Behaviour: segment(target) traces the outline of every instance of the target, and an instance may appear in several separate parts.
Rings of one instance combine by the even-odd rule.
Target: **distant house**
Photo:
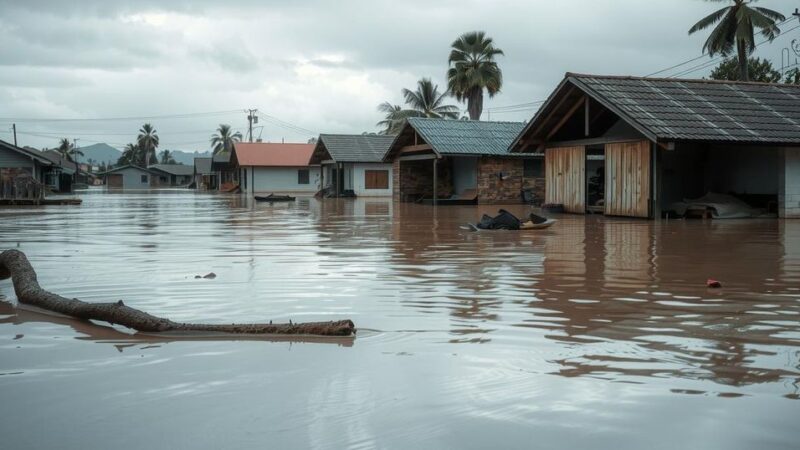
[[[733,195],[753,206],[777,210],[781,217],[800,217],[800,86],[792,85],[720,81],[584,75],[568,73],[548,99],[511,145],[511,152],[537,152],[545,155],[547,203],[563,204],[570,213],[601,212],[607,215],[659,218],[677,201],[700,197],[710,192]]]
[[[45,183],[53,191],[61,193],[67,193],[72,192],[72,188],[75,178],[77,168],[77,164],[64,158],[62,154],[55,150],[46,150],[41,152],[44,157],[50,160],[53,164],[52,168],[45,178]]]
[[[396,136],[365,135],[321,134],[317,142],[310,163],[316,165],[321,165],[321,185],[329,191],[332,195],[339,196],[342,192],[351,191],[358,196],[392,196],[392,163],[384,163],[383,158]]]
[[[169,186],[173,187],[180,186],[186,186],[190,184],[194,175],[194,167],[192,166],[180,164],[156,164],[148,166],[148,170],[159,173],[156,178],[158,186]]]
[[[311,144],[277,143],[246,143],[236,142],[233,147],[231,162],[235,169],[239,185],[243,192],[251,193],[303,193],[314,194],[319,190],[320,178],[320,168],[316,165],[310,165],[310,159],[315,146]]]
[[[158,178],[164,174],[161,172],[153,171],[134,165],[125,165],[109,170],[98,175],[102,177],[106,186],[111,189],[149,189],[160,185]]]
[[[194,160],[193,175],[196,189],[212,190],[217,189],[217,178],[215,173],[213,172],[212,165],[213,157],[196,157]]]
[[[231,161],[231,151],[222,151],[212,156],[212,170],[215,175],[218,184],[217,188],[222,190],[229,186],[238,184],[239,180],[238,176],[238,172]]]
[[[24,149],[0,140],[0,199],[34,199],[43,198],[45,194],[44,186],[48,179],[53,177],[54,163],[37,151]]]
[[[434,197],[439,204],[454,203],[520,203],[523,199],[523,191],[529,189],[534,200],[538,191],[541,198],[544,184],[541,155],[522,155],[509,153],[508,147],[525,125],[515,122],[490,122],[420,118],[410,118],[392,143],[384,156],[384,161],[393,163],[393,196],[396,201],[433,202]]]

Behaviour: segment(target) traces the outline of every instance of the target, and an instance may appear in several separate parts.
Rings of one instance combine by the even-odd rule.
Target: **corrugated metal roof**
[[[63,173],[70,175],[74,174],[77,170],[77,163],[70,161],[66,158],[59,152],[56,150],[46,150],[41,152],[42,156],[48,159],[56,165],[60,166]]]
[[[444,155],[508,155],[510,145],[516,136],[520,133],[524,126],[523,122],[492,122],[422,118],[409,118],[408,122],[427,143],[438,153]]]
[[[381,162],[384,155],[394,140],[395,136],[387,135],[356,135],[334,134],[321,134],[319,140],[328,152],[332,159],[338,162]]]
[[[16,146],[10,143],[0,140],[0,147],[5,148],[8,150],[21,154],[27,157],[35,159],[40,162],[48,166],[53,165],[53,162],[49,159],[45,157],[38,151],[34,150],[30,150]]]
[[[213,158],[211,157],[204,158],[200,157],[196,157],[194,160],[194,168],[196,173],[201,174],[212,174],[212,162]]]
[[[310,159],[315,147],[315,144],[281,143],[242,143],[238,142],[234,144],[233,151],[240,166],[294,167],[308,166]]]
[[[685,140],[783,144],[788,143],[800,143],[800,86],[796,85],[677,79],[658,79],[568,74],[567,79],[625,119],[649,132],[659,140]]]
[[[166,173],[173,175],[181,176],[192,175],[194,174],[194,167],[192,166],[181,164],[154,164],[147,167],[151,169],[159,170]]]

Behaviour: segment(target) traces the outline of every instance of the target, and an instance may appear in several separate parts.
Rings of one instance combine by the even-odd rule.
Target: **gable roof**
[[[42,153],[34,150],[30,150],[19,147],[7,142],[0,140],[0,147],[20,154],[26,157],[31,158],[45,165],[53,165],[53,162],[49,159],[42,155]]]
[[[213,157],[194,157],[194,173],[203,174],[208,174],[212,173],[212,165]]]
[[[586,75],[567,73],[564,79],[513,143],[515,147],[523,137],[539,139],[538,131],[563,104],[559,100],[576,89],[600,103],[651,140],[658,141],[696,141],[762,144],[800,144],[800,86],[796,85],[708,80],[678,79]]]
[[[508,149],[511,143],[524,127],[524,122],[500,122],[422,118],[409,118],[406,124],[385,155],[385,160],[391,157],[394,152],[399,151],[400,146],[409,134],[409,128],[413,130],[439,155],[509,155]]]
[[[124,165],[110,169],[104,172],[97,173],[96,175],[100,176],[130,168],[132,168],[148,174],[155,174],[155,172],[139,166],[131,164],[126,164],[128,165]]]
[[[326,159],[331,159],[337,162],[382,162],[384,155],[396,137],[392,135],[366,135],[344,134],[320,134],[311,160],[314,164]]]
[[[62,172],[68,174],[74,174],[77,170],[77,165],[75,162],[71,161],[64,157],[61,153],[56,150],[45,150],[41,152],[41,155],[62,168]]]
[[[308,166],[315,144],[281,143],[246,143],[236,142],[233,147],[233,155],[240,166],[285,167],[295,167]]]
[[[148,166],[148,169],[157,170],[173,175],[181,176],[194,175],[194,167],[192,166],[180,164],[155,164]]]

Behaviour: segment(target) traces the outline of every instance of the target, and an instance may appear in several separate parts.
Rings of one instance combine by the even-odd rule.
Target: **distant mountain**
[[[80,151],[84,153],[80,158],[81,162],[85,162],[91,159],[97,164],[104,162],[108,164],[115,164],[122,153],[121,151],[105,143],[100,143],[91,145],[80,147]]]
[[[80,158],[82,162],[92,160],[97,164],[104,162],[108,164],[115,164],[123,152],[105,143],[99,143],[79,148],[85,154]],[[194,157],[207,157],[211,156],[211,152],[187,152],[179,150],[170,150],[170,152],[178,163],[189,165],[194,165]]]

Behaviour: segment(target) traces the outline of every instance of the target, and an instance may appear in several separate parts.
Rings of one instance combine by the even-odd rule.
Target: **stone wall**
[[[800,147],[793,148],[784,148],[781,154],[778,175],[779,187],[778,198],[779,216],[782,218],[800,218]]]
[[[433,197],[433,160],[420,160],[416,161],[394,161],[393,166],[393,200],[398,201],[415,201],[422,197],[429,198]],[[440,199],[453,195],[451,164],[444,160],[440,160],[437,164],[438,168],[437,187],[437,195]]]
[[[523,188],[533,188],[538,199],[543,199],[545,186],[544,178],[524,178],[523,173],[524,163],[522,158],[516,157],[508,158],[484,156],[479,160],[478,169],[478,195],[479,203],[483,204],[522,203],[522,197],[521,192]],[[501,179],[500,173],[504,174]]]

